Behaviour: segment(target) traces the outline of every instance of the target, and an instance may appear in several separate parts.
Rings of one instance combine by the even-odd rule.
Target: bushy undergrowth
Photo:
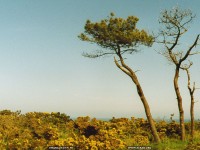
[[[144,119],[140,118],[137,119],[133,117],[131,119],[123,118],[113,118],[109,121],[98,120],[94,118],[90,120],[90,117],[79,117],[73,121],[70,117],[65,114],[62,114],[58,112],[54,113],[30,112],[25,114],[21,114],[20,111],[14,112],[8,110],[4,110],[0,112],[0,149],[22,150],[25,149],[46,149],[50,146],[71,146],[75,147],[80,150],[85,150],[89,149],[96,150],[114,150],[127,149],[127,146],[151,146],[155,149],[161,149],[165,147],[169,146],[169,141],[173,141],[172,143],[179,138],[178,134],[180,133],[179,124],[174,121],[168,123],[164,121],[155,122],[159,135],[164,143],[160,145],[152,145],[153,139],[148,122]],[[186,142],[183,148],[199,148],[200,143],[194,141],[193,144]],[[200,139],[199,128],[200,130],[200,124],[196,122],[196,130],[197,128],[196,136]],[[186,126],[187,131],[189,134],[189,122]]]

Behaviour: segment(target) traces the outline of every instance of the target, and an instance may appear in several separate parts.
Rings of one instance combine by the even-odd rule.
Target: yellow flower
[[[91,150],[98,150],[98,147],[97,146],[93,146],[92,145]]]

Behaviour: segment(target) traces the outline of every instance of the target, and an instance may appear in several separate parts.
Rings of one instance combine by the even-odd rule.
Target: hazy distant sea
[[[108,121],[112,119],[113,118],[96,118],[97,120]],[[164,121],[168,122],[172,122],[171,121],[170,119],[164,119]],[[185,119],[185,122],[190,122],[190,119]],[[175,120],[177,122],[179,122],[179,119],[172,119]],[[162,121],[160,119],[158,120],[154,119],[157,121]],[[194,120],[197,121],[199,120]],[[129,117],[128,119],[130,119]]]
[[[113,118],[96,118],[97,120],[108,121],[112,119]],[[164,119],[164,121],[168,122],[172,122],[171,121],[170,119]],[[185,122],[190,122],[190,119],[185,119]],[[174,121],[179,122],[179,119],[173,119]],[[157,121],[162,121],[162,119],[154,119]],[[70,119],[74,120],[77,118],[73,117]],[[196,120],[194,121],[198,121],[200,120]],[[130,119],[129,117],[128,119]],[[91,117],[91,119],[92,119],[92,118]]]

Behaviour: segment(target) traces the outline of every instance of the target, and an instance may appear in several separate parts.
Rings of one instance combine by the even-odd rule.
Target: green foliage
[[[85,25],[85,31],[78,36],[81,40],[86,41],[97,44],[101,47],[111,51],[107,52],[101,51],[97,51],[96,54],[88,54],[88,56],[86,52],[85,56],[91,57],[95,58],[106,54],[115,54],[119,53],[119,48],[121,49],[120,54],[127,53],[131,53],[138,50],[132,48],[140,45],[151,46],[154,40],[153,36],[149,35],[146,31],[137,29],[136,25],[139,19],[137,17],[133,16],[128,16],[127,19],[119,18],[115,17],[115,16],[112,12],[108,18],[109,19],[104,19],[99,22],[94,22],[94,23],[89,20],[88,19]]]
[[[155,150],[181,150],[185,149],[188,144],[188,142],[186,141],[182,141],[175,139],[167,139],[163,140],[160,144],[151,144],[152,149]]]

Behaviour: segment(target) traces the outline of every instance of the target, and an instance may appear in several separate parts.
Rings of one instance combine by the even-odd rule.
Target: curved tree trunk
[[[148,103],[145,97],[142,89],[140,84],[134,71],[124,63],[124,61],[120,54],[118,55],[120,59],[121,64],[120,66],[116,59],[115,58],[115,63],[120,70],[121,70],[129,76],[132,80],[136,86],[138,94],[143,104],[145,111],[146,116],[148,121],[150,125],[151,131],[154,138],[154,140],[156,143],[160,143],[160,139],[157,132],[154,121],[153,120],[150,110],[149,104]]]
[[[184,112],[182,104],[182,99],[179,88],[178,84],[179,72],[180,66],[177,66],[176,69],[174,79],[174,86],[177,98],[178,105],[179,111],[180,126],[181,132],[181,140],[184,141],[185,139],[185,131],[184,116]]]
[[[154,139],[155,142],[159,143],[160,141],[160,139],[157,132],[154,121],[153,120],[150,110],[150,108],[147,101],[145,97],[142,89],[137,78],[135,74],[134,75],[132,78],[132,79],[135,84],[137,88],[138,95],[139,95],[144,107],[147,118],[150,125],[151,131],[153,135]]]

